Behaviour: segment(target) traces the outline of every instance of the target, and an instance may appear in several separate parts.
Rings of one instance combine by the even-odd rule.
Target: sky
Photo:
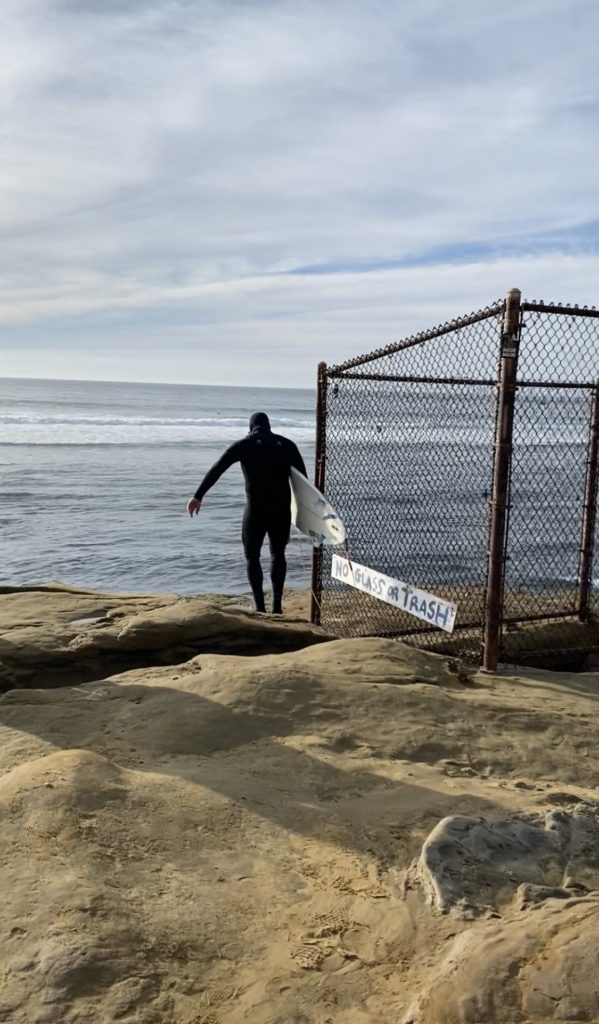
[[[340,0],[0,0],[0,376],[13,376],[310,387],[319,361],[338,362],[490,304],[515,286],[529,299],[599,305],[599,5],[593,0]]]

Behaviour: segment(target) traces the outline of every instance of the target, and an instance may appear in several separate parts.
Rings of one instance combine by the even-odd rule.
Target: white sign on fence
[[[331,573],[332,577],[389,604],[449,633],[453,633],[457,612],[457,605],[430,593],[351,561],[341,556],[333,555]]]

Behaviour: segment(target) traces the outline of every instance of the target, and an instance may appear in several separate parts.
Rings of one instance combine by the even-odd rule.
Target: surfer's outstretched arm
[[[220,478],[226,470],[236,463],[240,461],[241,453],[238,441],[228,448],[217,462],[209,469],[194,495],[195,500],[201,502],[206,494]]]

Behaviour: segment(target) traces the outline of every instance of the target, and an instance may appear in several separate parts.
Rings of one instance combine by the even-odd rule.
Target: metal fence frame
[[[480,622],[462,623],[457,630],[480,628],[482,667],[493,672],[505,651],[504,634],[510,623],[553,622],[562,618],[576,618],[587,625],[593,619],[592,576],[597,518],[597,496],[599,480],[599,350],[596,356],[594,379],[581,381],[519,378],[518,369],[522,341],[526,339],[526,314],[535,313],[558,317],[599,319],[599,309],[521,301],[521,291],[513,288],[504,299],[475,314],[450,321],[438,327],[332,367],[320,362],[318,368],[317,389],[315,485],[322,491],[327,489],[327,427],[329,387],[342,380],[378,381],[430,385],[484,385],[496,389],[492,482],[489,504],[488,540],[484,596],[484,615]],[[586,471],[579,552],[577,608],[559,609],[554,606],[533,614],[505,616],[506,567],[509,557],[510,500],[514,443],[514,421],[518,390],[527,389],[573,389],[589,391],[592,397],[586,454]],[[494,378],[409,375],[368,372],[369,364],[454,333],[493,317],[501,318],[501,333],[497,340],[498,371]],[[312,578],[312,622],[327,626],[321,612],[323,589],[323,550],[316,547],[313,557]],[[391,635],[409,635],[412,642],[418,643],[418,634],[425,631],[412,628]]]

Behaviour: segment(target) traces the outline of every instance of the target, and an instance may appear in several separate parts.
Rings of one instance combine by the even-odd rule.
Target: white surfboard
[[[302,474],[292,467],[290,471],[291,497],[291,509],[292,521],[299,531],[308,536],[314,544],[337,545],[344,544],[346,537],[346,532],[343,523],[333,508],[316,487],[305,478]]]

